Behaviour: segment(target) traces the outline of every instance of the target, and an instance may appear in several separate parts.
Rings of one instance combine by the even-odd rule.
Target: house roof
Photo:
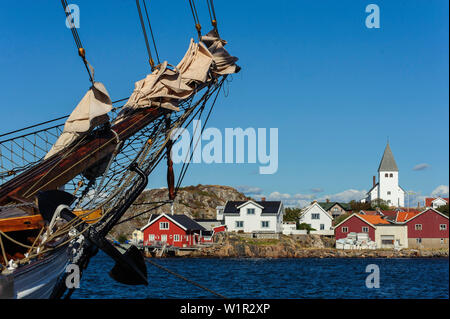
[[[311,209],[315,206],[316,206],[327,216],[332,220],[334,220],[333,219],[332,215],[321,206],[318,202],[314,201],[312,204],[304,208],[301,212],[301,216],[302,216],[308,212]]]
[[[427,208],[421,212],[416,214],[403,222],[406,223],[407,223],[419,216],[429,211],[432,211],[448,219],[450,217],[440,212],[433,208]]]
[[[380,215],[379,212],[378,212],[374,210],[362,210],[358,213],[361,215]]]
[[[318,202],[318,203],[323,209],[327,211],[331,209],[334,205],[338,205],[343,209],[347,211],[351,210],[350,205],[346,203],[334,202]]]
[[[162,213],[164,214],[156,215],[152,215],[150,218],[149,222],[145,226],[141,228],[141,231],[145,229],[155,222],[159,219],[163,217],[163,216],[170,220],[185,230],[189,230],[193,231],[197,230],[206,231],[206,229],[195,221],[187,216],[183,214],[179,214],[169,215]]]
[[[398,168],[396,163],[392,152],[390,148],[389,143],[387,143],[382,159],[379,166],[378,171],[398,171]]]
[[[240,207],[249,202],[252,202],[262,207],[262,213],[260,214],[267,215],[276,215],[278,212],[282,203],[281,201],[228,201],[225,206],[224,211],[224,215],[238,215],[239,213],[239,207]]]
[[[449,198],[435,197],[437,198],[426,198],[425,201],[425,206],[427,207],[431,207],[434,200],[439,199],[439,198],[442,199],[448,203],[449,203]]]
[[[380,225],[387,224],[391,224],[390,222],[382,218],[382,216],[378,215],[358,215],[362,218],[368,222],[373,225]]]
[[[416,211],[410,212],[406,212],[400,211],[402,212],[398,212],[396,218],[395,222],[404,222],[414,217],[418,214],[420,214],[420,212],[414,212]]]

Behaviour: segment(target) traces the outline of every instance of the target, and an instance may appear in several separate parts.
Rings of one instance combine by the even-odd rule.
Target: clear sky
[[[258,164],[192,164],[183,184],[219,184],[237,187],[250,195],[285,199],[288,204],[304,204],[314,197],[344,200],[359,197],[370,188],[388,138],[400,171],[400,184],[406,190],[415,191],[412,201],[431,194],[438,187],[448,194],[449,174],[449,41],[448,1],[351,0],[341,1],[252,1],[216,0],[215,5],[222,37],[228,41],[228,51],[238,57],[242,70],[230,83],[228,96],[221,96],[209,125],[223,130],[227,127],[279,128],[279,169],[274,175],[258,175]],[[89,87],[87,75],[79,58],[70,32],[65,26],[65,18],[60,1],[27,1],[0,3],[0,60],[1,124],[0,133],[70,113]],[[95,68],[96,80],[104,83],[113,100],[128,97],[136,81],[148,74],[147,56],[134,1],[97,1],[77,0],[67,2],[77,4],[81,11],[79,32],[90,62]],[[156,1],[150,1],[150,13],[160,56],[175,65],[184,55],[190,37],[196,37],[188,1]],[[381,26],[378,30],[365,28],[366,5],[376,3],[380,9]],[[205,1],[196,1],[204,29],[209,28]],[[165,176],[160,170],[151,181],[150,187],[165,186]]]

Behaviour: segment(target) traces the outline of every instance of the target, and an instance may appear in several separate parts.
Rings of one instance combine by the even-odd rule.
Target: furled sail
[[[64,130],[48,153],[44,158],[46,159],[59,152],[69,146],[77,140],[83,135],[90,131],[97,126],[101,125],[109,121],[107,113],[111,111],[112,107],[112,102],[106,89],[102,83],[98,82],[94,82],[93,86],[88,91],[73,111],[65,123]]]
[[[202,42],[198,43],[191,39],[189,47],[185,55],[177,66],[168,65],[167,61],[155,67],[155,70],[144,79],[135,83],[135,89],[124,107],[124,111],[116,121],[116,123],[122,119],[125,113],[134,109],[151,106],[156,107],[163,107],[175,111],[179,110],[177,106],[180,100],[186,99],[192,96],[196,88],[195,83],[199,84],[203,84],[211,80],[212,73],[217,76],[239,72],[239,68],[235,63],[238,59],[230,55],[224,48],[226,41],[220,39],[213,30],[202,38]]]

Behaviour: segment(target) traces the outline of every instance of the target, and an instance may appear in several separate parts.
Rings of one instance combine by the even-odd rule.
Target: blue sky
[[[441,190],[448,193],[449,135],[449,84],[448,1],[281,1],[215,1],[221,36],[229,42],[228,50],[238,58],[243,71],[233,77],[228,97],[221,96],[209,125],[223,130],[227,127],[279,128],[279,169],[274,175],[258,175],[258,164],[192,164],[183,184],[218,184],[234,186],[253,195],[287,199],[291,204],[301,204],[313,197],[344,199],[358,196],[370,188],[388,137],[400,171],[400,184],[404,189],[414,191],[420,199],[442,185]],[[88,89],[89,82],[83,66],[78,56],[59,1],[29,1],[0,3],[1,133],[69,113]],[[79,32],[90,62],[95,68],[96,80],[104,83],[113,100],[129,96],[136,81],[142,78],[150,71],[134,1],[96,1],[78,0],[67,2],[79,5],[81,13]],[[181,59],[195,30],[187,1],[151,1],[150,14],[161,58],[175,65]],[[381,29],[365,28],[365,6],[373,2],[380,7]],[[150,187],[165,186],[164,172],[160,169],[150,182]],[[208,25],[205,0],[198,3],[201,22],[206,30]],[[421,170],[413,170],[422,163]]]

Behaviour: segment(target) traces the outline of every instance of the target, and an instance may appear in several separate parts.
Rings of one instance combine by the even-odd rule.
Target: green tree
[[[350,213],[347,213],[343,214],[339,216],[333,220],[333,225],[337,225],[343,221],[344,220],[352,214]]]
[[[127,237],[125,234],[122,233],[118,235],[117,241],[122,244],[126,242],[128,238]]]
[[[372,209],[379,208],[382,210],[389,210],[390,206],[387,203],[387,202],[381,199],[376,199],[370,202]]]
[[[286,208],[283,217],[283,221],[293,221],[298,222],[301,210],[300,208]]]
[[[448,216],[449,216],[449,205],[448,203],[445,205],[441,206],[436,209],[437,210],[442,213]]]
[[[364,203],[358,202],[354,200],[351,200],[349,204],[352,211],[357,212],[358,212],[361,210],[372,210],[371,203],[366,202]]]

